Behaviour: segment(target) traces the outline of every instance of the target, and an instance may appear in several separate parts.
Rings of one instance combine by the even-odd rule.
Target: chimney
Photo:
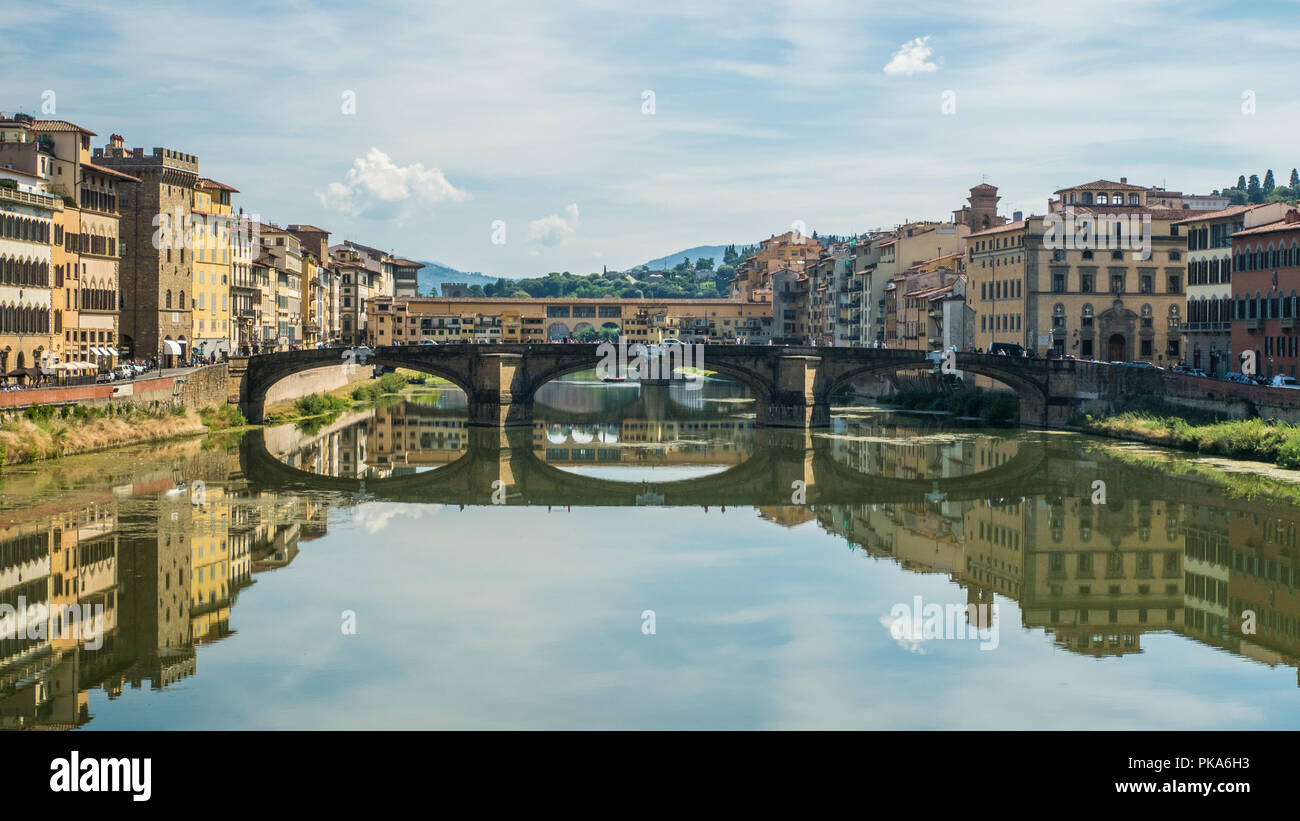
[[[1121,177],[1120,180],[1121,184],[1127,184],[1127,178],[1125,177]]]
[[[109,148],[121,149],[124,148],[124,138],[118,134],[112,134],[109,139]]]
[[[1300,212],[1293,208],[1293,209],[1288,210],[1284,216],[1284,222],[1288,224],[1292,224],[1300,222]]]

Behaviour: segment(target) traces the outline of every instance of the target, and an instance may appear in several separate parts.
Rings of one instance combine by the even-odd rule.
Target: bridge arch
[[[1021,422],[1029,424],[1040,424],[1048,401],[1048,390],[1044,380],[1037,379],[1025,373],[1027,363],[1043,364],[1046,360],[1027,360],[1017,357],[1010,358],[1017,366],[1011,366],[1007,361],[1009,357],[958,353],[957,358],[957,370],[991,378],[1005,385],[1016,394],[1020,402]],[[846,366],[830,373],[818,392],[817,402],[829,404],[832,396],[859,378],[928,366],[929,360],[918,362],[880,362]]]

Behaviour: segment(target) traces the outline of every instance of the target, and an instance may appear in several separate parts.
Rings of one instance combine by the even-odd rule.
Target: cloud
[[[555,214],[529,222],[529,235],[531,240],[542,245],[553,247],[563,244],[567,236],[575,232],[579,224],[579,210],[575,202],[565,208],[565,216]]]
[[[349,216],[391,211],[394,206],[408,202],[431,205],[447,200],[461,202],[469,198],[469,194],[451,184],[440,168],[426,168],[421,162],[402,167],[396,165],[390,157],[378,148],[372,147],[365,156],[356,159],[344,182],[331,182],[323,194],[317,194],[323,206]]]
[[[930,36],[917,38],[902,45],[882,71],[887,74],[909,76],[917,73],[937,71],[938,67],[936,63],[928,61],[934,50],[927,45]]]
[[[397,517],[416,519],[437,515],[441,509],[441,505],[423,505],[376,502],[358,505],[354,512],[354,522],[373,535],[386,529]]]

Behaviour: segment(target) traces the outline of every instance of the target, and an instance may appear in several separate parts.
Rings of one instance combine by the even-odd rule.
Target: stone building
[[[96,164],[138,178],[140,182],[119,190],[118,204],[121,214],[120,242],[121,338],[123,355],[140,358],[161,357],[166,366],[174,366],[188,360],[191,353],[194,323],[191,299],[194,277],[194,254],[187,246],[186,227],[192,223],[192,193],[200,178],[198,157],[172,149],[155,147],[149,154],[139,147],[127,149],[122,138],[115,135],[107,147],[93,150]]]

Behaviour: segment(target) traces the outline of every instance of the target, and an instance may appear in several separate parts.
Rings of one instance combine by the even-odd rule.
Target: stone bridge
[[[1242,416],[1256,415],[1256,400],[1280,418],[1300,417],[1300,391],[1244,386],[1165,373],[1156,369],[1071,360],[1041,359],[958,353],[956,367],[964,373],[986,376],[1011,388],[1020,399],[1020,422],[1027,426],[1060,427],[1082,412],[1104,413],[1128,399],[1167,398],[1176,403],[1213,407]],[[924,352],[912,350],[740,345],[703,345],[701,367],[745,383],[755,401],[756,422],[759,426],[802,428],[829,424],[831,397],[857,379],[901,370],[933,367]],[[530,423],[537,389],[566,374],[596,368],[608,349],[596,344],[456,344],[452,345],[378,347],[365,357],[364,369],[376,365],[410,369],[446,379],[466,393],[469,424],[495,427]],[[339,364],[347,354],[342,348],[285,352],[230,360],[231,396],[251,422],[261,422],[267,392],[274,384],[292,374]]]

